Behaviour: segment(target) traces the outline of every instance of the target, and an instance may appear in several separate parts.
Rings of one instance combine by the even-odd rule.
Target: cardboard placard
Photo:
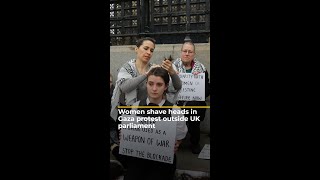
[[[132,121],[122,121],[121,124],[125,124],[129,127],[135,127],[139,124],[148,124],[155,123],[155,128],[121,128],[121,137],[120,141],[119,154],[156,161],[173,164],[174,153],[174,149],[176,133],[176,122],[158,121],[145,121],[137,122],[137,115],[121,115],[130,119],[135,119]]]
[[[182,82],[182,88],[179,94],[178,99],[182,101],[205,101],[205,73],[200,73],[196,75],[195,75],[191,73],[180,73],[178,74]]]

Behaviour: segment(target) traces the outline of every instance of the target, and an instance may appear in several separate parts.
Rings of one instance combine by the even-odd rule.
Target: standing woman
[[[117,106],[120,105],[131,105],[139,100],[147,98],[147,94],[146,81],[147,75],[150,69],[160,66],[160,65],[153,65],[150,63],[155,47],[155,40],[149,37],[145,37],[138,40],[136,44],[135,50],[136,54],[136,58],[129,61],[122,66],[119,71],[118,76],[112,98],[111,103],[112,106],[111,111],[111,117],[116,120],[118,115]],[[174,104],[177,100],[178,94],[182,86],[182,83],[176,71],[177,70],[170,60],[164,60],[161,65],[165,69],[169,72],[170,76],[170,81],[168,91],[168,95],[167,100]]]

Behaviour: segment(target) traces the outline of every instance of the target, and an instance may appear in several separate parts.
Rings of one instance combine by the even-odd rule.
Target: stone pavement
[[[206,172],[210,172],[210,160],[197,158],[199,154],[193,154],[190,149],[189,146],[190,148],[189,133],[187,136],[182,142],[176,155],[177,155],[177,169],[186,170],[199,171]],[[202,149],[205,144],[210,144],[210,136],[209,138],[208,134],[201,134],[200,139],[200,145]]]
[[[214,157],[210,157],[210,160],[206,159],[202,159],[198,158],[199,154],[193,154],[190,149],[190,147],[189,134],[188,134],[181,144],[177,153],[177,163],[176,178],[177,180],[184,179],[198,178],[203,177],[200,179],[209,179],[210,175],[213,172],[210,172],[210,165],[213,159],[212,158]],[[202,133],[200,137],[200,143],[201,149],[203,148],[205,144],[210,144],[210,152],[211,150],[212,152],[213,147],[210,143],[210,138],[208,134],[206,134]]]

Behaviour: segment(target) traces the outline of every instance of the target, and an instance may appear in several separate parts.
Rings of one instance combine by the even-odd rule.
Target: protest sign
[[[195,75],[191,73],[180,73],[178,74],[182,82],[182,88],[179,94],[178,99],[182,101],[205,101],[205,73],[200,73],[196,75]]]
[[[125,117],[121,119],[130,119],[130,121],[123,121],[120,123],[124,126],[121,129],[121,137],[120,141],[119,154],[156,161],[173,164],[174,153],[174,149],[176,133],[176,122],[168,122],[157,119],[157,121],[141,121],[141,117],[134,115],[121,115]],[[154,128],[135,128],[140,125],[153,124],[151,123],[155,123]],[[139,123],[136,121],[140,119]]]

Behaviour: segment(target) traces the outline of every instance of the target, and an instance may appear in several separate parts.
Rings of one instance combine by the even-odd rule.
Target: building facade
[[[185,39],[189,39],[191,38],[194,43],[208,43],[210,38],[210,0],[130,0],[110,0],[110,45],[133,45],[139,38],[148,36],[155,38],[158,44],[177,44],[182,43]]]

